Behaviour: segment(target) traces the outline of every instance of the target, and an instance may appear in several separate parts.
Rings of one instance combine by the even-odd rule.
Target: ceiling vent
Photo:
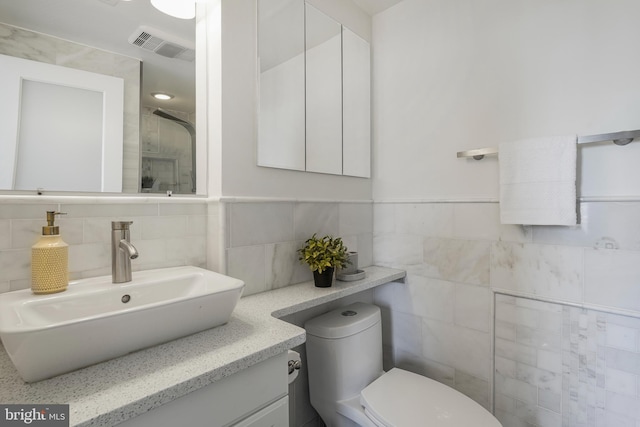
[[[195,60],[195,48],[192,42],[173,36],[156,29],[144,26],[140,26],[128,39],[129,43],[162,56],[179,59],[191,62]]]

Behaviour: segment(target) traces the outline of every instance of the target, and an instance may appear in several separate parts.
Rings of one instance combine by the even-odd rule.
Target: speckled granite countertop
[[[0,353],[0,403],[39,404],[70,403],[70,426],[112,426],[184,395],[303,343],[305,339],[305,331],[278,318],[375,287],[405,277],[405,271],[379,267],[366,267],[366,279],[352,282],[335,282],[332,288],[316,288],[309,282],[241,298],[229,322],[225,325],[53,378],[32,384],[24,383],[2,347]]]

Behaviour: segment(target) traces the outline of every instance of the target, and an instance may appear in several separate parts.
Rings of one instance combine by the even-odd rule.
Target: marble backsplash
[[[552,332],[553,351],[540,354],[544,364],[557,364],[548,370],[556,375],[553,389],[536,388],[536,398],[542,414],[551,411],[547,421],[539,420],[526,399],[522,401],[511,426],[584,425],[575,420],[587,420],[585,425],[613,427],[633,424],[637,418],[631,414],[637,406],[637,398],[615,397],[614,404],[605,406],[563,399],[562,381],[572,384],[579,381],[590,368],[576,368],[568,374],[563,371],[562,348],[569,341],[561,335],[564,315],[563,307],[635,319],[640,317],[640,201],[623,202],[581,202],[580,207],[581,226],[575,227],[529,227],[500,224],[498,203],[374,203],[374,264],[405,269],[409,273],[405,283],[390,283],[376,291],[375,301],[384,311],[386,329],[384,333],[385,346],[395,365],[426,375],[456,388],[491,410],[494,404],[494,347],[498,369],[498,349],[519,355],[518,350],[508,346],[503,335],[509,333],[507,323],[518,324],[514,312],[496,308],[494,297],[498,293],[546,300],[555,311],[550,312],[540,330],[520,325],[520,339],[532,346],[541,339],[541,332]],[[556,412],[559,402],[572,402],[572,411]],[[519,377],[534,378],[535,374],[520,369]],[[571,398],[591,398],[590,391],[575,397],[571,391]],[[620,424],[610,420],[621,418],[633,420]]]
[[[185,265],[207,266],[207,204],[198,200],[125,198],[112,199],[104,198],[95,203],[85,198],[46,198],[38,202],[0,201],[0,292],[22,289],[30,287],[31,246],[37,241],[46,222],[46,211],[54,210],[68,213],[56,221],[63,239],[69,246],[69,264],[70,280],[111,274],[111,220],[132,220],[131,239],[141,255],[132,262],[132,270],[138,270]]]
[[[226,270],[229,275],[243,279],[246,284],[244,296],[311,280],[312,274],[308,267],[298,261],[297,249],[301,247],[306,239],[316,233],[320,236],[329,235],[341,237],[350,251],[357,251],[359,255],[359,267],[372,266],[373,242],[373,205],[369,202],[309,202],[287,201],[229,201],[224,203],[225,229]]]

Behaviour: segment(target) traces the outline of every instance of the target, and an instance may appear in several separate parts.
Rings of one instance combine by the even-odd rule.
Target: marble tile
[[[377,300],[387,300],[385,305],[390,306],[393,310],[411,314],[425,318],[439,320],[448,323],[453,323],[454,319],[455,295],[455,284],[451,282],[435,279],[431,279],[415,275],[409,275],[406,279],[404,284],[397,284],[394,286],[386,286],[376,291]]]
[[[82,219],[67,218],[63,216],[56,220],[56,224],[59,226],[60,234],[65,242],[68,244],[79,244],[84,243],[84,223]],[[40,225],[37,229],[39,234],[41,234],[42,227]]]
[[[585,301],[593,304],[627,309],[640,312],[640,252],[616,250],[599,250],[585,249]]]
[[[629,396],[608,391],[606,394],[607,411],[622,415],[636,420],[640,420],[640,399],[636,396]]]
[[[539,349],[537,351],[537,368],[551,372],[559,375],[563,373],[562,357],[562,353],[554,351],[550,351]]]
[[[187,215],[190,216],[202,216],[206,214],[207,208],[205,204],[199,202],[197,203],[159,203],[159,210],[158,214],[161,216]]]
[[[314,233],[319,236],[330,235],[336,237],[340,237],[339,220],[339,207],[337,203],[313,203],[296,203],[294,207],[294,239],[303,241],[311,237]]]
[[[395,234],[391,235],[374,235],[373,244],[373,262],[376,265],[405,269],[410,266],[421,266],[423,262],[423,238],[417,235],[405,234]]]
[[[598,408],[596,411],[595,427],[638,427],[637,421],[635,419]]]
[[[186,236],[205,236],[207,232],[207,216],[203,215],[190,215],[186,217],[187,223]]]
[[[92,244],[72,245],[69,246],[69,272],[80,272],[86,270],[97,269],[111,266],[111,258],[110,245],[96,243]],[[140,262],[140,257],[138,259],[131,261],[136,261]]]
[[[227,275],[237,278],[245,282],[245,288],[243,292],[243,296],[247,296],[267,290],[265,274],[265,247],[262,245],[246,246],[227,249]]]
[[[298,259],[297,249],[303,246],[301,242],[282,242],[284,243],[269,244],[265,245],[265,279],[268,287],[273,289],[289,285],[306,281],[313,280],[311,271],[307,265],[302,263]]]
[[[373,207],[371,203],[340,203],[338,206],[339,219],[338,236],[347,235],[371,233],[373,232]]]
[[[453,367],[424,358],[408,352],[399,349],[395,352],[394,365],[398,367],[427,377],[442,383],[450,387],[454,387],[455,371]]]
[[[206,264],[206,236],[200,237],[184,237],[168,239],[165,239],[166,244],[167,260],[179,260],[185,265],[201,265]]]
[[[168,254],[167,241],[163,239],[157,239],[153,240],[136,240],[132,242],[137,249],[139,254],[138,258],[132,260],[132,266],[154,264],[166,262],[168,259]],[[108,265],[111,265],[110,242],[103,244],[109,251],[108,254]],[[175,251],[171,251],[174,258]]]
[[[556,413],[560,414],[562,410],[562,403],[561,394],[542,389],[538,389],[538,405],[543,408],[547,409]]]
[[[401,353],[407,355],[412,355],[415,357],[422,358],[422,319],[414,315],[391,310],[388,315],[388,320],[383,331],[383,342],[391,345],[397,353]]]
[[[638,336],[639,332],[638,329],[630,328],[625,326],[617,325],[608,321],[606,331],[606,346],[636,352],[638,348]]]
[[[582,302],[583,270],[583,253],[581,248],[498,242],[492,245],[491,252],[491,287],[505,289],[543,296],[566,301]]]
[[[574,227],[552,227],[542,226],[534,227],[533,236],[533,241],[537,243],[561,245],[580,246],[603,249],[609,249],[640,250],[640,228],[628,226],[636,222],[640,216],[640,202],[581,202],[580,207],[581,225]]]
[[[533,405],[537,404],[537,388],[525,382],[509,377],[503,375],[497,372],[495,375],[495,389],[497,393],[510,396],[516,399],[514,403],[523,402],[528,403]]]
[[[228,232],[230,236],[229,244],[231,248],[288,241],[294,241],[294,204],[289,202],[277,203],[228,203],[228,215],[229,227]]]
[[[532,242],[532,227],[517,225],[506,225],[500,224],[500,212],[498,203],[455,203],[453,214],[454,223],[453,228],[453,236],[457,238],[470,239],[496,240],[516,242]]]
[[[489,334],[430,319],[423,319],[423,353],[426,358],[448,365],[481,379],[490,379],[490,359],[491,355]]]
[[[395,204],[387,203],[373,203],[373,231],[374,235],[393,233],[396,231],[395,226]]]
[[[447,239],[428,237],[423,241],[423,267],[425,276],[453,281],[461,283],[480,285],[489,285],[489,277],[490,243],[482,241]]]
[[[181,237],[186,235],[186,216],[166,216],[164,217],[144,217],[137,223],[140,223],[142,232],[141,238],[146,240],[155,239],[161,239]]]
[[[67,212],[67,218],[102,217],[127,217],[150,216],[157,216],[159,208],[157,203],[118,203],[106,204],[102,203],[96,204],[69,204],[60,204],[60,212]]]
[[[538,328],[540,323],[540,312],[526,307],[520,307],[513,304],[500,302],[496,302],[495,316],[496,320],[510,323],[515,325],[524,326],[532,328]]]
[[[357,235],[357,243],[356,250],[358,253],[358,267],[365,267],[375,265],[373,259],[373,233],[365,233]]]
[[[14,249],[24,249],[31,248],[31,246],[35,244],[41,235],[43,225],[46,225],[46,221],[38,220],[23,220],[15,219],[11,221],[11,244]]]
[[[0,251],[0,270],[2,273],[2,280],[9,281],[20,279],[26,279],[31,277],[31,249],[23,249],[21,250],[12,250]]]
[[[46,222],[46,211],[58,211],[58,205],[53,203],[41,204],[24,204],[2,203],[0,206],[0,219],[35,219]]]
[[[517,362],[506,358],[495,355],[494,358],[494,366],[495,372],[500,374],[506,377],[514,379],[516,378],[516,374]]]
[[[455,324],[461,326],[486,332],[490,332],[491,326],[491,302],[492,292],[487,288],[477,286],[456,284],[455,289]]]
[[[455,375],[455,381],[454,388],[464,394],[471,398],[490,411],[489,396],[489,382],[484,379],[480,379],[459,370],[456,370]]]
[[[559,330],[553,332],[530,328],[523,326],[517,326],[517,343],[540,349],[559,353],[562,348],[561,339],[562,341],[561,331]]]
[[[636,396],[638,388],[638,376],[630,373],[607,367],[605,370],[605,385],[606,390],[611,391],[615,393]]]
[[[531,366],[537,366],[537,353],[536,349],[523,345],[518,344],[514,342],[508,341],[499,338],[495,338],[495,355],[511,360],[527,364]]]
[[[505,340],[512,341],[516,341],[516,325],[508,322],[504,322],[497,320],[494,323],[494,333],[496,338],[501,338]]]
[[[11,229],[10,225],[12,223],[8,220],[0,220],[0,250],[9,249],[11,246]]]
[[[453,237],[453,204],[449,203],[399,203],[395,205],[395,231],[398,233],[404,233],[435,237]]]
[[[633,374],[640,375],[640,354],[632,352],[610,348],[606,348],[604,349],[607,367]]]
[[[496,411],[504,411],[513,414],[515,413],[516,405],[516,401],[514,397],[509,395],[504,395],[506,394],[495,392],[494,402]]]
[[[539,407],[520,402],[517,401],[516,410],[518,418],[529,424],[541,427],[562,427],[562,419],[561,415],[552,411]]]
[[[516,379],[538,388],[544,390],[559,394],[562,392],[562,376],[558,374],[542,369],[533,367],[522,363],[518,363],[516,369]]]

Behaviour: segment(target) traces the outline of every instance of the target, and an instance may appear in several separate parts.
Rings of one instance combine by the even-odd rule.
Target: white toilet
[[[501,427],[499,421],[490,413],[470,398],[441,383],[401,369],[395,368],[386,373],[382,370],[382,341],[380,308],[374,305],[355,303],[312,319],[305,323],[307,334],[306,349],[311,403],[328,427],[360,426],[365,427]]]

